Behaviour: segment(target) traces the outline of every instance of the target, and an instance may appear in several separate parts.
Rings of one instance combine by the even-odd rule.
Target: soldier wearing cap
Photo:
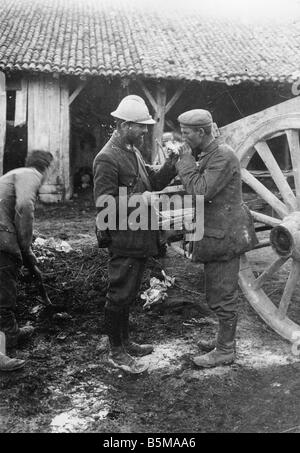
[[[216,340],[208,343],[200,342],[199,346],[204,350],[210,352],[192,359],[198,367],[210,367],[232,363],[235,358],[235,341],[238,311],[238,280],[240,255],[251,249],[256,245],[257,241],[251,215],[242,201],[241,182],[241,175],[239,161],[233,150],[213,134],[213,120],[209,111],[200,109],[194,109],[181,114],[178,118],[184,143],[179,152],[179,159],[176,165],[177,170],[185,189],[188,194],[204,196],[204,236],[202,240],[193,243],[193,261],[204,263],[206,298],[209,306],[218,317],[219,327]]]
[[[96,157],[93,164],[94,180],[94,196],[99,219],[103,211],[104,201],[110,197],[114,198],[118,210],[122,201],[119,195],[119,189],[127,189],[127,197],[140,194],[148,212],[151,208],[151,191],[163,189],[176,175],[175,161],[171,156],[158,171],[145,164],[144,160],[138,148],[142,142],[143,136],[147,133],[148,125],[155,124],[143,99],[135,95],[129,95],[122,100],[117,108],[112,114],[117,120],[116,129],[110,139]],[[108,248],[110,254],[108,269],[109,282],[104,313],[104,321],[110,344],[109,362],[114,366],[130,373],[139,373],[145,370],[146,366],[139,363],[131,356],[143,356],[149,354],[153,351],[152,345],[141,345],[129,340],[129,314],[130,306],[135,299],[140,286],[147,258],[158,254],[158,231],[153,231],[149,228],[133,230],[129,228],[120,230],[118,220],[115,228],[111,228],[106,231],[98,231],[98,238],[99,246]],[[131,210],[128,206],[128,217],[122,220],[127,222]]]

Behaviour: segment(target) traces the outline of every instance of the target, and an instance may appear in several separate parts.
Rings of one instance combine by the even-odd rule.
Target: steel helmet
[[[156,122],[151,116],[144,100],[140,96],[134,95],[128,95],[122,99],[120,103],[115,111],[111,112],[111,115],[119,119],[136,123],[141,124],[155,124]]]

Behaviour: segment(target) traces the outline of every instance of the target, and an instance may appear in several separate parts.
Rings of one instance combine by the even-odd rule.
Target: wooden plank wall
[[[61,170],[64,186],[64,196],[66,200],[69,200],[72,194],[71,186],[70,181],[70,123],[69,90],[67,81],[61,81],[60,94],[61,97],[60,102],[60,142],[61,164]]]
[[[0,175],[4,174],[3,173],[3,159],[5,142],[6,128],[6,100],[5,75],[4,73],[0,71]]]
[[[55,202],[70,198],[69,165],[69,105],[68,100],[69,96],[68,87],[66,83],[47,75],[40,75],[37,77],[31,77],[28,82],[28,152],[37,149],[43,149],[51,152],[54,157],[54,164],[46,182],[42,187],[40,191],[40,197],[42,201],[49,202]]]
[[[21,83],[20,90],[16,90],[15,116],[14,125],[15,127],[24,125],[26,123],[27,119],[27,106],[28,86],[28,82],[26,78],[22,78]]]

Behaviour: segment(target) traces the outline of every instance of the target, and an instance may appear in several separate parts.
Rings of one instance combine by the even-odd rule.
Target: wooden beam
[[[157,154],[157,141],[161,143],[163,131],[164,131],[165,116],[166,102],[167,92],[165,83],[157,83],[157,91],[156,95],[157,101],[157,107],[155,113],[154,118],[156,122],[153,129],[152,154],[152,161],[154,160]]]
[[[3,173],[3,160],[5,144],[6,130],[6,82],[5,75],[4,73],[0,71],[0,175],[4,174]]]
[[[6,81],[6,91],[17,91],[22,90],[22,79],[18,77],[17,79],[15,78],[7,80]]]
[[[185,88],[185,85],[180,86],[167,104],[167,94],[166,83],[163,81],[157,83],[156,92],[156,100],[141,79],[136,80],[139,84],[151,105],[154,111],[154,118],[157,122],[154,126],[153,130],[152,145],[152,163],[156,157],[158,149],[157,148],[157,143],[161,141],[164,129],[165,121],[165,116],[168,110],[170,110],[177,101],[181,95]],[[173,130],[175,129],[174,125],[169,126]]]
[[[174,121],[168,120],[170,119],[165,119],[165,122],[166,124],[171,130],[176,131],[176,128],[173,122]]]
[[[70,113],[70,109],[68,101],[69,97],[69,91],[68,84],[66,80],[60,82],[60,149],[61,171],[63,177],[64,195],[64,200],[69,200],[72,195],[72,188],[70,174]]]
[[[27,79],[23,78],[21,82],[21,90],[17,91],[16,92],[15,113],[14,126],[21,126],[25,124],[27,120],[27,107],[28,87],[28,83]]]
[[[169,101],[166,106],[165,110],[165,114],[166,113],[170,110],[180,97],[182,94],[185,88],[185,85],[183,85],[179,87],[173,96]]]
[[[55,79],[50,75],[41,75],[37,77],[30,76],[28,84],[28,152],[37,149],[42,149],[51,152],[54,158],[54,162],[47,179],[39,191],[41,201],[46,202],[57,202],[62,201],[64,197],[68,197],[69,189],[69,93],[68,86],[64,87],[64,82],[59,79]]]
[[[157,109],[157,103],[148,89],[142,81],[143,80],[137,79],[137,81],[141,87],[146,96],[148,100],[151,104],[155,112]]]
[[[69,99],[69,105],[73,104],[72,103],[80,93],[85,86],[87,82],[85,81],[81,81],[78,86],[73,92],[70,96]]]

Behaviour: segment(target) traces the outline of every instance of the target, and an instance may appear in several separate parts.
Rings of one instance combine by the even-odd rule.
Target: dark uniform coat
[[[167,161],[159,170],[155,170],[145,163],[138,149],[134,147],[122,145],[118,133],[116,131],[111,138],[95,158],[93,167],[94,179],[94,195],[96,206],[98,198],[108,195],[113,196],[116,201],[118,207],[120,202],[119,197],[119,187],[126,187],[128,192],[128,196],[146,191],[161,190],[173,179],[176,174],[175,166]],[[158,252],[158,231],[153,231],[149,228],[146,230],[140,230],[133,231],[129,229],[123,231],[119,229],[109,231],[111,242],[108,248],[113,253],[120,256],[129,256],[139,258],[151,256],[155,256]],[[149,209],[149,217],[152,216]],[[130,209],[128,209],[128,216],[130,213]],[[117,217],[117,225],[119,224]]]
[[[216,139],[199,154],[198,161],[191,155],[184,155],[176,165],[180,178],[188,194],[204,195],[204,239],[193,244],[193,261],[207,262],[222,261],[227,261],[253,248],[258,242],[256,237],[252,219],[247,207],[243,203],[242,198],[240,165],[237,157],[230,147]]]

